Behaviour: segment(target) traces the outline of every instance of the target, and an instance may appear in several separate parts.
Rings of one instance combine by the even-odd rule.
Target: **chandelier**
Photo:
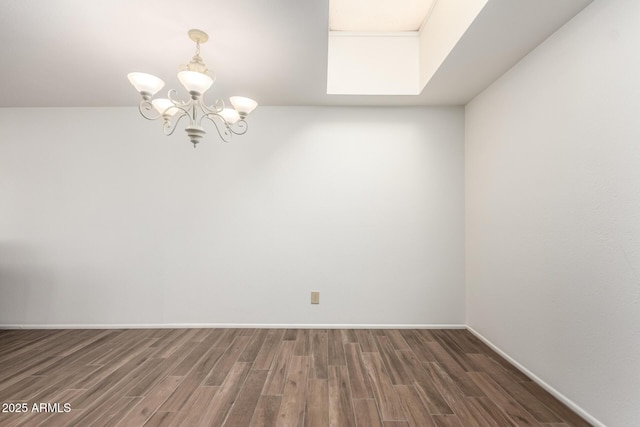
[[[142,99],[139,105],[140,114],[146,119],[151,120],[162,119],[164,133],[168,136],[173,134],[179,122],[186,117],[188,121],[185,130],[191,142],[195,147],[206,133],[202,125],[203,120],[207,119],[213,123],[222,141],[229,142],[234,134],[239,135],[245,134],[248,128],[246,118],[257,106],[257,102],[251,99],[239,96],[229,97],[233,108],[226,107],[224,102],[220,98],[212,105],[207,105],[203,99],[203,94],[214,84],[215,78],[206,67],[200,56],[200,44],[208,41],[208,35],[201,30],[193,29],[188,31],[189,38],[196,43],[196,53],[188,64],[180,66],[177,76],[180,82],[191,96],[186,102],[175,98],[176,91],[173,89],[169,91],[166,98],[151,99],[164,85],[164,81],[157,77],[146,73],[134,72],[128,74],[128,79],[140,94]]]

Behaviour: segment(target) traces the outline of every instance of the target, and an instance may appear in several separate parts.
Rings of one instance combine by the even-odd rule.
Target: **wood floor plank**
[[[353,329],[341,329],[340,332],[343,344],[350,343],[354,343],[358,342],[357,336],[355,330]]]
[[[56,335],[56,331],[53,331],[47,336],[37,340],[32,340],[26,345],[14,352],[7,352],[4,356],[0,357],[0,363],[2,363],[3,369],[0,373],[0,381],[4,382],[8,380],[7,374],[12,372],[12,367],[16,365],[22,367],[27,364],[35,362],[52,353],[60,353],[62,348],[66,348],[66,344],[69,340],[70,331],[59,331]],[[37,348],[38,352],[33,350]]]
[[[40,427],[66,427],[71,425],[72,420],[76,419],[78,415],[81,415],[83,411],[79,410],[75,411],[72,408],[72,411],[68,413],[58,414],[47,418],[41,423],[37,425]],[[32,427],[35,424],[31,424]]]
[[[95,421],[92,425],[101,426],[115,426],[128,415],[127,414],[144,398],[140,397],[123,397],[113,406],[108,410],[103,412]]]
[[[328,333],[317,333],[312,335],[311,339],[312,353],[312,377],[319,379],[328,379]]]
[[[353,407],[351,394],[351,390],[349,384],[348,374],[346,366],[329,366],[329,373],[328,387],[329,391],[329,425],[337,427],[342,426],[349,426],[355,424],[355,416],[353,412]]]
[[[427,408],[413,386],[398,385],[394,387],[402,404],[410,426],[415,427],[433,427],[436,425]]]
[[[358,329],[356,331],[356,335],[361,348],[361,352],[378,352],[378,348],[375,339],[370,330]]]
[[[439,342],[427,342],[426,344],[441,366],[453,380],[466,396],[473,397],[480,397],[484,396],[483,391],[469,378],[468,373],[460,366],[456,360],[452,358]]]
[[[440,345],[447,353],[449,357],[453,360],[465,371],[474,371],[474,366],[467,358],[467,352],[462,348],[467,346],[465,345],[461,345],[450,337],[446,330],[434,330],[432,332]]]
[[[382,422],[374,399],[359,399],[353,401],[356,423],[357,426],[362,427],[382,427]]]
[[[197,388],[194,393],[185,406],[171,422],[170,426],[199,426],[208,406],[215,397],[220,387],[206,387],[202,386]]]
[[[315,378],[309,380],[306,402],[304,422],[304,427],[326,427],[330,425],[329,416],[330,411],[329,406],[329,396],[328,379],[319,379]]]
[[[48,376],[46,384],[42,384],[41,391],[36,394],[32,399],[39,401],[51,401],[55,395],[59,394],[62,390],[73,389],[71,385],[82,379],[92,375],[98,370],[99,366],[83,365],[75,367],[67,367],[55,372]]]
[[[222,385],[226,377],[239,358],[239,357],[244,350],[251,338],[250,336],[242,335],[238,335],[232,342],[231,344],[206,378],[203,385],[208,386],[218,386]]]
[[[288,341],[296,341],[297,339],[298,334],[297,329],[286,329],[283,338],[283,340]]]
[[[449,406],[424,367],[420,362],[414,352],[410,351],[398,351],[399,356],[407,371],[412,377],[416,390],[427,407],[430,414],[454,414],[450,406]]]
[[[559,423],[563,420],[551,410],[543,403],[537,399],[525,388],[518,382],[514,382],[502,368],[502,367],[483,354],[473,354],[469,356],[484,370],[482,371],[486,373],[529,413],[540,423]]]
[[[178,376],[186,376],[198,363],[209,350],[211,346],[207,343],[202,343],[202,342],[192,348],[184,359],[171,371],[171,375]]]
[[[379,408],[381,417],[383,421],[405,421],[407,420],[397,394],[394,389],[390,379],[384,370],[382,359],[379,353],[363,353],[362,356],[363,363],[373,389],[374,396]]]
[[[447,336],[449,336],[459,347],[465,353],[471,354],[472,353],[482,353],[482,348],[478,344],[480,341],[467,330],[463,329],[450,329],[446,330],[443,330]]]
[[[259,400],[249,427],[271,427],[275,426],[280,408],[282,397],[280,396],[270,396],[262,395]]]
[[[109,359],[97,370],[95,375],[89,376],[74,384],[72,388],[85,388],[90,389],[94,387],[104,387],[103,382],[123,377],[129,373],[134,369],[138,372],[145,372],[139,368],[143,364],[149,359],[151,359],[155,349],[150,347],[152,341],[148,340],[142,340],[141,342],[124,347],[118,349],[118,354],[113,354],[111,358]],[[95,364],[91,362],[88,364]]]
[[[144,425],[153,414],[171,394],[183,379],[183,377],[165,377],[148,395],[143,398],[132,408],[127,417],[122,419],[117,425],[123,427],[135,427]]]
[[[307,381],[309,376],[310,366],[310,356],[291,356],[291,360],[287,372],[287,377],[276,423],[276,426],[283,427],[298,427],[302,425],[304,419],[305,407],[305,397],[307,389]]]
[[[286,381],[286,378],[289,362],[292,355],[295,342],[286,340],[288,341],[282,341],[277,355],[273,365],[268,374],[262,394],[265,395],[282,395]]]
[[[294,355],[299,356],[310,356],[311,352],[311,345],[310,330],[306,329],[299,329],[296,340],[296,344],[294,348]]]
[[[270,368],[284,336],[284,330],[270,330],[264,342],[255,359],[253,368],[257,370],[267,370]]]
[[[44,357],[36,358],[29,357],[22,361],[19,360],[13,361],[11,365],[4,365],[1,373],[0,384],[0,391],[7,388],[16,382],[21,380],[28,376],[33,375],[38,371],[53,364],[60,359],[60,357],[52,356],[48,356]]]
[[[572,426],[579,427],[588,427],[591,425],[548,392],[539,385],[531,381],[521,382],[521,385],[528,390],[531,394],[533,396],[557,414],[567,423]]]
[[[184,408],[191,398],[193,394],[198,388],[202,382],[202,378],[192,377],[190,376],[185,378],[163,404],[158,410],[164,412],[179,412]]]
[[[383,427],[410,427],[409,423],[405,421],[387,421],[383,422]]]
[[[425,341],[421,337],[417,331],[413,330],[403,330],[401,333],[403,337],[407,343],[409,347],[420,359],[422,363],[427,362],[436,362],[435,358],[428,348]]]
[[[394,330],[390,329],[385,331],[385,335],[391,343],[393,348],[398,351],[404,350],[408,350],[410,349],[408,344],[402,335],[401,335],[399,330]]]
[[[41,384],[41,378],[36,376],[28,376],[13,384],[9,387],[1,391],[0,392],[0,401],[4,402],[11,401],[26,401],[33,397],[40,390]]]
[[[432,382],[447,404],[459,418],[465,427],[504,426],[511,426],[512,422],[502,414],[493,417],[481,407],[472,405],[474,399],[482,399],[480,398],[467,398],[456,384],[441,366],[438,363],[431,362],[422,364],[428,373]]]
[[[259,351],[263,345],[269,331],[266,329],[260,329],[254,333],[247,345],[243,351],[238,358],[238,362],[254,362]]]
[[[359,343],[346,343],[344,346],[350,385],[353,399],[368,399],[373,398],[373,393],[369,378],[365,373],[362,358],[362,354]]]
[[[508,427],[515,426],[515,423],[490,399],[486,397],[467,397],[462,400],[463,405],[454,406],[459,418],[465,426],[470,425],[481,427],[485,426]]]
[[[80,364],[84,364],[95,356],[99,355],[113,338],[113,331],[96,331],[96,334],[85,335],[87,338],[61,353],[62,359],[42,370],[34,372],[34,375],[46,375],[51,372],[59,370],[72,365]]]
[[[215,341],[212,341],[212,347],[221,348],[226,349],[230,347],[236,338],[236,337],[241,336],[241,329],[223,329],[221,334],[215,337]]]
[[[435,424],[439,427],[465,427],[460,421],[456,415],[433,415],[433,420],[434,418]]]
[[[166,377],[167,377],[167,372],[172,370],[185,354],[173,353],[172,356],[166,359],[152,359],[146,362],[146,364],[153,364],[155,367],[151,369],[144,368],[144,370],[150,372],[137,382],[132,384],[125,392],[125,396],[133,397],[140,396],[145,396],[152,388]],[[158,360],[161,362],[156,365],[153,362]]]
[[[203,337],[201,343],[208,343],[210,347],[217,347],[217,343],[223,339],[226,335],[232,332],[231,330],[224,328],[220,328],[216,329],[211,329],[209,334]],[[227,348],[224,345],[223,348]]]
[[[480,353],[484,354],[502,366],[507,371],[514,381],[530,381],[530,379],[522,372],[502,357],[494,350],[471,333],[468,331],[460,331],[465,336],[467,340],[473,343],[476,349],[475,353]]]
[[[192,339],[192,341],[196,343],[200,343],[204,341],[211,332],[214,331],[213,329],[203,328],[195,330],[197,331]]]
[[[471,372],[469,375],[472,379],[485,393],[488,397],[498,405],[505,414],[519,426],[539,426],[540,424],[505,391],[486,374],[484,373]]]
[[[234,403],[240,391],[243,386],[251,368],[251,363],[240,362],[236,362],[230,370],[224,382],[221,386],[216,395],[205,411],[202,421],[202,425],[207,425],[222,426]],[[241,335],[236,338],[250,338],[246,335]]]
[[[154,349],[147,349],[143,352],[137,353],[136,357],[132,357],[128,362],[118,367],[109,373],[101,376],[99,380],[77,399],[72,404],[74,408],[82,409],[95,408],[111,398],[117,393],[119,395],[123,388],[127,387],[128,382],[123,382],[123,379],[127,378],[131,381],[143,376],[147,373],[144,369],[145,363]]]
[[[178,413],[170,412],[164,412],[156,411],[151,417],[144,425],[144,427],[160,427],[167,426],[171,425],[174,421]]]
[[[224,424],[225,427],[245,427],[249,425],[251,421],[267,377],[268,371],[264,370],[252,370],[249,374],[245,382],[239,392],[232,409]]]
[[[211,347],[204,357],[200,359],[193,369],[189,372],[188,376],[200,379],[204,382],[223,356],[225,353],[225,349],[218,347]]]
[[[204,356],[200,357],[197,362],[192,368],[184,379],[168,399],[163,404],[159,410],[169,412],[181,412],[189,403],[192,395],[202,384],[211,371],[225,352],[223,348],[209,347]],[[203,342],[202,349],[206,349],[206,342]],[[181,373],[183,370],[179,370]]]
[[[386,370],[394,385],[412,385],[412,379],[405,369],[389,339],[385,336],[378,336],[377,339],[378,346]]]
[[[341,365],[346,366],[346,362],[342,340],[342,337],[340,331],[335,329],[330,329],[328,332],[328,365]]]
[[[176,336],[173,340],[162,347],[158,347],[158,352],[153,357],[166,358],[171,356],[179,349],[184,345],[192,340],[196,333],[196,329],[187,329],[183,330],[179,330],[182,332]]]

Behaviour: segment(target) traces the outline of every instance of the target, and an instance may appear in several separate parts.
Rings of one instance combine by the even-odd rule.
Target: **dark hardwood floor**
[[[5,410],[27,409],[22,413],[0,413],[0,426],[210,426],[361,426],[372,427],[439,426],[589,426],[582,419],[465,330],[303,330],[243,329],[141,329],[134,330],[0,330],[0,400]]]

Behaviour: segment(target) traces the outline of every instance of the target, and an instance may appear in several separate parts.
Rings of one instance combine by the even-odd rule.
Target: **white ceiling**
[[[262,105],[455,105],[465,104],[593,0],[491,0],[421,94],[414,96],[354,96],[326,94],[327,48],[329,0],[172,0],[1,0],[0,5],[0,107],[71,106],[136,106],[140,98],[125,77],[129,71],[142,71],[157,75],[167,82],[166,88],[180,88],[176,76],[177,66],[188,62],[194,52],[194,46],[185,33],[191,28],[201,28],[209,33],[210,41],[202,46],[201,55],[209,68],[217,73],[217,80],[208,99],[236,94],[254,98]]]

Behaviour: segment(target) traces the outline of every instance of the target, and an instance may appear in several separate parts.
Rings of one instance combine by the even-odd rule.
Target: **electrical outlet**
[[[316,291],[312,291],[311,294],[311,304],[319,304],[320,296],[320,292]]]

